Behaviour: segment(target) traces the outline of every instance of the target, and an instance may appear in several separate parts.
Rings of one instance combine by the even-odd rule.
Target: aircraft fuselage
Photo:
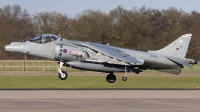
[[[185,57],[189,44],[192,34],[187,34],[183,35],[173,42],[167,46],[162,49],[155,51],[149,51],[147,52],[122,48],[101,44],[90,42],[86,42],[67,40],[55,35],[51,34],[43,34],[33,38],[28,41],[24,42],[13,42],[9,45],[5,46],[5,50],[15,52],[22,53],[26,55],[30,55],[52,60],[59,61],[59,65],[58,69],[59,73],[59,78],[64,81],[67,77],[67,73],[65,71],[61,71],[62,65],[69,67],[85,70],[104,72],[110,73],[106,79],[109,83],[115,82],[116,78],[113,73],[114,72],[130,72],[140,73],[144,70],[149,69],[157,70],[173,74],[180,74],[181,70],[185,66],[192,68],[191,64],[192,65],[198,63],[193,59],[189,59]],[[127,80],[126,75],[124,75],[123,78],[124,81]]]

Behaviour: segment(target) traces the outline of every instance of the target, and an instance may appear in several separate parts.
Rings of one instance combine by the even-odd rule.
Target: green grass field
[[[121,80],[121,76],[117,76],[117,80],[115,83],[111,84],[106,82],[105,77],[106,76],[69,76],[67,80],[61,81],[63,80],[59,80],[57,76],[29,76],[14,76],[10,75],[8,76],[4,75],[0,76],[0,87],[1,89],[8,88],[22,88],[20,89],[27,88],[55,88],[195,88],[200,87],[200,77],[191,76],[183,77],[185,76],[166,77],[146,76],[140,76],[128,77],[128,79],[125,83]]]
[[[40,72],[41,71],[46,72],[50,71],[49,72],[57,71],[57,69],[58,65],[56,61],[40,60],[25,60],[27,61],[21,60],[0,60],[0,72],[8,72],[13,71],[13,72],[17,71],[21,72],[26,71],[36,71]],[[196,64],[198,65],[194,65],[192,69],[187,67],[186,67],[183,69],[182,70],[183,73],[193,74],[197,74],[200,73],[200,64]],[[76,69],[63,67],[63,70],[67,70],[69,72],[76,72],[80,71]],[[151,73],[156,73],[153,71],[153,70],[149,72]],[[143,72],[148,72],[146,71],[145,71]]]
[[[110,84],[106,82],[105,76],[99,75],[100,74],[93,76],[77,76],[69,75],[68,79],[64,81],[59,80],[57,76],[56,77],[57,71],[57,63],[53,61],[37,60],[1,60],[0,63],[0,72],[5,73],[7,74],[5,75],[0,74],[0,88],[56,88],[195,88],[200,87],[200,75],[198,75],[200,72],[200,64],[194,65],[192,69],[185,67],[182,71],[182,72],[179,76],[175,76],[170,74],[162,76],[164,73],[151,70],[143,71],[148,75],[144,76],[138,75],[139,76],[134,76],[132,77],[128,72],[128,79],[125,83],[121,79],[122,75],[117,75],[117,80],[114,84]],[[67,72],[79,72],[81,71],[75,69],[63,67],[63,70],[67,70]],[[55,75],[46,75],[47,73],[44,72],[55,72]],[[38,72],[37,75],[32,75],[31,76],[32,72]],[[26,71],[29,72],[29,70],[31,74],[22,71]],[[40,75],[44,73],[45,75]],[[155,74],[157,75],[159,76],[155,76]],[[24,75],[21,74],[23,73]]]

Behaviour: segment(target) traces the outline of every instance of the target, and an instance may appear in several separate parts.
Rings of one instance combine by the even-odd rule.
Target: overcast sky
[[[22,8],[27,10],[29,14],[34,14],[37,12],[51,12],[56,11],[67,15],[73,17],[79,13],[87,9],[91,9],[98,10],[108,13],[111,10],[115,8],[120,5],[127,9],[132,9],[133,7],[137,7],[139,8],[143,6],[145,6],[148,8],[152,8],[161,10],[162,9],[167,9],[170,7],[176,7],[177,9],[181,9],[187,12],[190,12],[194,10],[200,12],[200,0],[0,0],[0,8],[4,7],[4,6],[8,5],[12,6],[14,4],[19,4]]]

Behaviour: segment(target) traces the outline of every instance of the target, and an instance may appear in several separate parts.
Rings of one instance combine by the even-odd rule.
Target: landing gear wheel
[[[141,72],[136,72],[134,73],[139,74]]]
[[[127,79],[126,75],[125,77],[124,75],[122,78],[123,81],[126,81]]]
[[[62,74],[58,73],[58,76],[60,80],[64,80],[67,79],[68,75],[65,71],[62,71]]]
[[[107,82],[110,83],[114,83],[116,80],[116,76],[113,74],[108,74],[106,78]]]

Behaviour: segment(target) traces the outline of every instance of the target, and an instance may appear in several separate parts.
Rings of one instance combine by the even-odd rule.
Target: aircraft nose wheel
[[[108,83],[114,83],[116,80],[116,76],[113,74],[111,73],[107,75],[106,79]]]
[[[124,75],[122,78],[123,81],[126,81],[127,79],[126,75],[125,77]]]
[[[68,75],[65,71],[62,71],[62,75],[61,73],[58,73],[58,76],[60,80],[64,80],[67,79]]]

